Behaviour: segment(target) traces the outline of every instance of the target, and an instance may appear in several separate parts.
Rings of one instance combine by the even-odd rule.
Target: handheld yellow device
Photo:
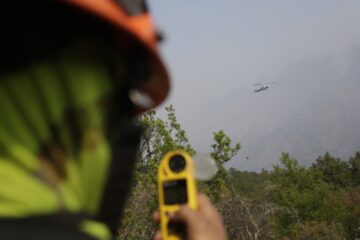
[[[169,213],[173,213],[179,210],[181,204],[187,204],[190,208],[195,209],[197,208],[197,197],[196,184],[194,178],[194,167],[192,158],[187,152],[180,150],[167,153],[164,157],[158,169],[158,182],[159,198],[162,238],[165,240],[178,240],[185,239],[186,230],[184,224],[170,222],[168,216]]]

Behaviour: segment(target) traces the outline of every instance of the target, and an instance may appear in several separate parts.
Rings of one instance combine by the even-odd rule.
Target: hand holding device
[[[169,152],[169,153],[165,155],[158,169],[158,178],[159,198],[160,210],[161,228],[162,238],[165,240],[180,240],[186,238],[186,229],[184,224],[182,223],[170,221],[169,216],[180,210],[180,206],[186,204],[190,209],[197,210],[197,196],[196,185],[194,177],[194,167],[192,158],[187,152],[180,150]]]

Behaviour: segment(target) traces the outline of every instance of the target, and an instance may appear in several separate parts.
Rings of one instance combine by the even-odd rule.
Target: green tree
[[[340,200],[342,205],[346,208],[346,212],[345,216],[342,221],[342,226],[343,224],[347,237],[347,239],[360,239],[360,186],[356,186],[352,188],[347,189],[349,190],[338,195],[339,200]]]
[[[225,223],[228,230],[229,239],[249,240],[270,239],[271,219],[272,215],[277,211],[278,207],[267,200],[267,182],[269,178],[269,174],[266,170],[260,173],[254,172],[241,171],[231,168],[228,173],[228,176],[226,180],[226,186],[230,191],[231,193],[221,199],[221,204],[218,205],[223,214]]]
[[[352,181],[354,186],[356,186],[360,185],[360,152],[356,152],[355,156],[350,158],[349,162],[351,174]]]
[[[348,163],[332,156],[327,152],[324,156],[319,156],[316,160],[314,164],[313,162],[312,168],[318,170],[321,174],[322,179],[326,182],[333,186],[334,188],[341,189],[346,187],[351,186],[351,180],[352,182],[350,171],[350,167]]]
[[[261,173],[256,172],[242,171],[232,168],[230,168],[228,172],[228,177],[226,181],[226,185],[229,188],[234,188],[241,195],[247,198],[252,199],[256,201],[265,201],[266,196],[267,192],[268,192],[266,188],[270,177],[270,173],[266,171],[262,171]]]
[[[167,152],[178,149],[184,149],[192,155],[196,152],[195,151],[189,142],[188,138],[185,131],[178,122],[176,117],[174,105],[166,106],[167,118],[168,119],[164,120],[156,116],[156,111],[150,111],[142,115],[139,119],[140,124],[145,128],[138,155],[138,170],[142,173],[156,172],[156,168],[162,158]]]
[[[152,212],[158,209],[157,192],[157,168],[163,156],[169,151],[180,149],[186,150],[192,155],[196,152],[192,147],[184,130],[178,122],[175,113],[173,104],[165,108],[168,118],[164,120],[156,116],[156,111],[150,111],[142,115],[139,119],[140,124],[144,127],[144,132],[140,147],[138,154],[138,158],[134,175],[133,187],[126,205],[122,225],[120,232],[119,239],[150,239],[156,229],[151,222],[151,216]]]
[[[313,221],[309,221],[311,222],[301,223],[296,223],[294,228],[295,230],[294,236],[291,237],[291,239],[296,240],[345,240],[345,239],[344,235],[339,227],[334,223],[319,222]]]
[[[226,178],[228,177],[228,172],[225,167],[225,163],[232,159],[238,152],[241,148],[241,144],[237,143],[232,147],[232,140],[221,130],[213,133],[213,137],[214,143],[211,145],[212,149],[211,156],[216,162],[218,168],[218,172],[214,178],[207,183],[207,193],[214,202],[218,202],[223,192],[226,190],[225,185]]]
[[[319,176],[319,172],[313,168],[307,169],[299,165],[296,159],[291,158],[288,153],[283,153],[280,159],[283,167],[276,165],[271,176],[272,184],[272,199],[281,209],[275,214],[274,221],[274,230],[278,235],[294,237],[296,233],[296,225],[301,223],[305,225],[310,222],[325,222],[330,224],[333,222],[340,222],[345,214],[345,209],[334,193],[330,184],[326,182]]]

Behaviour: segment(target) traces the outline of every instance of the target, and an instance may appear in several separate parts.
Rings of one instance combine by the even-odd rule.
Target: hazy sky
[[[159,27],[166,35],[166,40],[162,47],[162,51],[172,76],[173,84],[172,92],[165,105],[173,103],[177,111],[178,119],[187,132],[195,148],[202,148],[211,141],[211,131],[202,133],[205,136],[197,136],[196,128],[203,124],[197,120],[201,114],[202,106],[219,96],[223,96],[235,89],[246,88],[253,90],[252,84],[256,82],[267,82],[277,77],[287,65],[304,58],[319,54],[329,54],[338,62],[340,69],[344,62],[345,57],[353,46],[359,46],[360,38],[360,0],[299,0],[295,1],[283,0],[260,1],[226,0],[189,1],[161,0],[150,0],[150,6],[156,22]],[[209,119],[206,124],[208,129],[217,130],[222,128],[231,129],[231,125],[236,126],[236,121],[228,126],[217,126],[216,119]]]

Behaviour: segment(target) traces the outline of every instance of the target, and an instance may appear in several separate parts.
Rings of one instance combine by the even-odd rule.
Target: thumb
[[[179,211],[174,214],[171,216],[171,220],[178,222],[184,222],[188,227],[195,226],[198,221],[199,221],[200,217],[198,213],[190,208],[186,205],[182,205]]]

